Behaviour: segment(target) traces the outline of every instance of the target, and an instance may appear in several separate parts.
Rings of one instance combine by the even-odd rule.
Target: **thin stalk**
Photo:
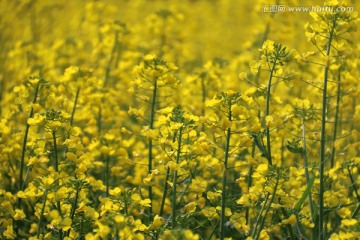
[[[172,205],[172,229],[175,229],[176,225],[176,210],[177,204],[176,204],[177,186],[177,171],[175,168],[173,178],[173,186]],[[179,130],[178,141],[177,151],[176,160],[176,165],[178,165],[180,161],[181,150],[182,138],[182,134],[183,128],[182,126]]]
[[[205,77],[201,77],[201,82],[202,98],[202,105],[201,112],[202,116],[205,116],[205,109],[206,93],[207,95],[205,84]],[[205,125],[203,122],[201,129],[201,130],[203,133],[205,129]]]
[[[101,105],[99,105],[98,109],[97,124],[98,136],[102,135],[101,134],[102,122],[102,112]]]
[[[230,126],[227,130],[226,135],[226,144],[225,149],[224,164],[223,171],[222,184],[221,203],[221,207],[220,226],[220,240],[223,240],[225,236],[224,225],[225,227],[225,218],[226,198],[226,194],[227,176],[227,172],[230,147],[231,130]],[[228,118],[231,123],[232,119],[231,102],[231,101],[229,103],[229,114]]]
[[[27,168],[25,176],[22,187],[23,187],[24,190],[26,183],[29,176],[29,174],[32,168],[31,167],[31,166]]]
[[[84,222],[84,218],[82,218],[81,221],[79,233],[80,239],[83,239],[82,235]]]
[[[207,239],[210,240],[211,240],[214,233],[215,233],[215,228],[216,230],[218,223],[219,225],[219,221],[217,221],[211,232],[211,233]]]
[[[302,137],[303,151],[302,156],[303,154],[304,167],[305,171],[306,185],[309,186],[310,181],[309,168],[307,152],[306,132],[305,123],[305,118],[303,115],[302,122]],[[310,191],[308,195],[308,199],[310,208],[310,213],[312,222],[314,222],[315,218],[314,208],[312,199],[311,188]],[[316,230],[314,227],[312,233],[314,238]]]
[[[54,147],[53,152],[54,150],[54,168],[56,172],[59,172],[58,165],[59,165],[58,160],[58,153],[56,135],[56,131],[54,130],[53,129],[52,134]],[[60,216],[61,214],[62,216],[61,205],[60,201],[57,201],[57,208],[59,212]],[[60,240],[62,237],[62,231],[63,230],[59,229],[59,234]]]
[[[325,163],[326,159],[325,159],[326,131],[327,104],[327,89],[328,79],[329,67],[326,63],[324,67],[323,88],[322,106],[321,125],[321,129],[320,152],[320,170],[319,176],[320,180],[319,193],[319,224],[318,228],[319,230],[319,240],[325,239],[323,230],[324,226],[324,199],[325,183],[324,179],[325,175]],[[333,38],[334,31],[336,22],[336,18],[334,18],[333,24],[331,30],[328,41],[326,55],[328,58],[330,55],[331,45]]]
[[[249,192],[250,190],[250,188],[252,184],[252,176],[253,172],[253,168],[252,164],[249,168],[248,179],[247,183],[248,189]],[[249,224],[250,222],[249,209],[250,211],[249,207],[246,207],[245,218],[246,220],[246,224]],[[252,151],[251,155],[253,159],[255,155],[255,151],[256,147],[255,142],[253,142],[252,147]]]
[[[308,187],[310,180],[309,167],[307,153],[307,149],[306,134],[305,121],[305,117],[303,117],[302,120],[302,132],[303,150],[303,156],[305,172],[306,183]],[[310,191],[308,195],[308,199],[310,208],[310,212],[312,221],[314,221],[314,206],[313,206],[311,190]]]
[[[301,225],[301,220],[299,214],[300,213],[295,213],[296,217],[297,223],[298,232],[300,239],[307,239],[306,236],[307,236],[304,229],[303,228],[302,223]],[[311,238],[309,239],[313,239],[315,238]]]
[[[71,128],[73,126],[73,122],[76,108],[77,104],[80,91],[80,87],[78,87],[76,93],[74,103],[71,114],[70,120],[70,124]],[[63,154],[63,159],[66,159],[66,153],[68,152],[68,148],[65,144],[65,148]],[[70,131],[69,131],[67,135],[67,137],[69,140],[71,135]]]
[[[115,53],[118,47],[118,31],[116,31],[115,34],[114,43],[111,51],[109,60],[106,67],[105,72],[103,87],[104,88],[105,88],[110,76],[111,66],[112,63],[114,58]]]
[[[335,153],[336,149],[335,145],[337,134],[338,124],[339,112],[341,96],[340,97],[341,84],[340,86],[341,75],[341,71],[339,68],[337,79],[338,77],[337,86],[337,95],[335,112],[334,127],[332,145],[331,164],[331,168],[333,168],[335,163],[334,164],[335,158]]]
[[[192,175],[185,181],[187,182],[185,187],[181,194],[180,199],[179,197],[179,202],[183,202],[182,201],[187,193],[188,193],[188,190],[193,178],[193,175]]]
[[[80,91],[80,87],[78,87],[75,98],[74,104],[71,115],[70,122],[70,126],[71,126],[73,125],[73,121],[76,108],[79,95]]]
[[[54,146],[53,145],[54,150],[53,148],[54,154],[54,168],[56,172],[59,172],[58,165],[58,160],[57,145],[56,135],[56,131],[52,131],[53,142]]]
[[[162,199],[161,203],[160,208],[159,216],[162,216],[163,215],[164,207],[166,199],[167,189],[168,191],[168,185],[167,183],[169,179],[170,172],[170,168],[168,166],[167,168],[165,182],[163,193]]]
[[[290,239],[295,239],[295,237],[293,229],[291,224],[286,224],[286,227],[289,233],[290,237]],[[286,219],[290,218],[289,217],[287,213],[285,208],[283,207],[281,207],[281,211],[285,218]],[[280,202],[279,200],[279,204],[281,204]]]
[[[265,115],[265,119],[270,113],[270,102],[271,92],[270,94],[271,88],[271,84],[273,76],[274,70],[275,72],[276,63],[277,59],[275,58],[274,62],[271,68],[269,77],[268,82],[266,96],[266,104]],[[269,165],[272,165],[271,147],[270,134],[270,129],[267,125],[266,127],[266,131],[267,149],[267,153],[268,161]]]
[[[107,155],[105,160],[106,162],[105,176],[106,192],[106,197],[110,196],[109,195],[109,183],[110,175],[109,171],[110,171],[109,167],[110,157]]]
[[[285,155],[284,157],[285,151],[285,137],[282,137],[281,146],[281,164],[283,167],[284,163]]]
[[[260,210],[260,211],[256,220],[255,227],[254,226],[253,230],[251,235],[253,239],[254,238],[256,233],[257,228],[260,223],[261,216],[265,208],[270,195],[270,193],[267,193],[265,199],[264,203],[261,209]]]
[[[2,103],[3,97],[4,92],[5,84],[2,78],[0,78],[0,103]],[[3,104],[0,104],[0,115],[2,115],[2,109],[1,105]],[[5,66],[4,62],[6,61],[1,61],[1,63],[4,67]],[[2,40],[0,43],[1,44],[2,44]]]
[[[170,175],[170,168],[168,167],[167,166],[166,173],[164,187],[162,199],[161,203],[160,208],[159,216],[162,216],[163,212],[166,199],[167,192],[168,188],[168,183],[167,183],[169,179]],[[172,142],[174,143],[176,140],[176,135],[174,134]]]
[[[129,216],[128,210],[129,212],[128,207],[129,209],[128,203],[129,205],[128,200],[129,199],[125,198],[124,205],[125,212],[126,216]]]
[[[190,171],[190,175],[188,180],[187,181],[186,179],[187,183],[180,197],[179,202],[182,202],[183,199],[188,190],[189,187],[192,181],[192,180],[195,176],[196,170],[199,165],[197,162],[197,165],[195,167],[193,172]]]
[[[34,0],[30,5],[29,7],[31,8],[30,17],[30,25],[32,37],[32,42],[34,47],[35,44],[34,43],[40,42],[39,35],[40,31],[36,31],[40,28],[39,27],[37,23],[37,18],[36,3]]]
[[[154,125],[155,113],[155,109],[157,93],[157,80],[155,77],[153,85],[153,90],[151,103],[150,120],[149,125],[149,129],[153,129]],[[148,142],[148,174],[151,174],[152,169],[153,149],[153,143],[151,137]],[[149,186],[148,189],[149,194],[149,198],[151,201],[149,209],[150,217],[151,219],[152,211],[153,199],[153,195],[152,186]]]
[[[22,190],[26,187],[24,186],[23,185],[23,176],[25,157],[26,147],[28,135],[30,127],[30,126],[27,122],[25,132],[22,145],[22,149],[20,162],[19,179],[19,190]],[[35,89],[34,98],[32,103],[35,104],[37,100],[39,90],[40,86],[40,80]],[[34,113],[34,110],[32,106],[31,108],[28,119],[33,117]],[[18,198],[18,208],[20,208],[21,200],[21,198]]]
[[[76,193],[74,202],[72,206],[70,217],[71,217],[71,221],[73,222],[75,214],[75,211],[76,209],[79,196],[79,193],[81,189],[81,185],[79,182],[76,189]],[[67,236],[69,236],[70,232],[70,228],[67,233]]]
[[[354,179],[349,166],[348,165],[347,169],[351,182],[351,184],[353,188],[355,193],[358,200],[359,202],[360,200],[360,196],[357,190],[356,184],[356,180]]]
[[[256,240],[259,239],[260,234],[262,229],[263,229],[265,223],[266,217],[275,198],[276,193],[280,177],[280,172],[278,167],[277,170],[277,176],[276,181],[272,195],[272,196],[268,205],[267,206],[264,216],[262,219],[260,227],[254,239]]]
[[[41,226],[44,214],[46,204],[47,198],[47,190],[45,190],[44,197],[44,199],[40,215],[38,223],[37,236],[38,239],[40,235]]]
[[[359,203],[354,211],[351,216],[351,218],[355,218],[360,209],[360,203]]]

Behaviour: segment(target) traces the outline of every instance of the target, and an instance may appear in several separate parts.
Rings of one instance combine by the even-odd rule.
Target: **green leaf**
[[[315,174],[310,180],[308,185],[307,186],[307,187],[302,196],[299,200],[295,206],[294,210],[297,212],[299,212],[302,205],[305,200],[310,193],[315,180]]]

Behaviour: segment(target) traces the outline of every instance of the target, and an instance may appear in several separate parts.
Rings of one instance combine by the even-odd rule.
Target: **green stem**
[[[302,137],[303,151],[302,156],[303,154],[304,167],[305,171],[306,185],[309,186],[310,182],[309,166],[308,161],[307,150],[306,133],[305,118],[303,115],[302,122]],[[311,218],[312,222],[316,221],[315,220],[315,216],[313,203],[312,198],[312,194],[311,188],[308,195],[308,198],[309,203]],[[312,233],[314,238],[316,230],[314,227]]]
[[[252,177],[253,171],[253,167],[254,166],[250,165],[249,170],[247,183],[248,189],[249,192],[250,190],[250,188],[252,184]],[[248,207],[246,207],[245,217],[247,225],[248,224],[250,223],[250,219],[249,212],[250,208]],[[253,159],[255,155],[255,151],[256,147],[255,142],[253,142],[252,147],[252,151],[251,155]]]
[[[266,217],[275,198],[276,193],[280,177],[280,172],[278,167],[277,170],[277,176],[276,181],[272,195],[272,196],[268,205],[267,206],[264,216],[262,219],[260,227],[257,232],[257,233],[254,239],[256,240],[259,239],[260,234],[262,229],[263,229],[265,223]]]
[[[270,195],[270,193],[267,193],[263,204],[262,208],[261,208],[256,220],[255,226],[252,231],[252,235],[251,233],[252,238],[255,238],[257,227],[258,229],[258,226],[260,223],[261,216],[265,208]]]
[[[76,209],[79,196],[79,193],[81,189],[81,183],[78,182],[77,185],[75,198],[74,202],[72,206],[70,217],[71,217],[71,221],[73,222],[75,214],[75,211]],[[67,233],[67,236],[69,236],[70,232],[70,228]]]
[[[20,191],[24,189],[26,187],[24,186],[23,185],[23,176],[25,157],[27,140],[30,127],[30,125],[26,123],[26,127],[22,145],[22,149],[20,162],[19,179],[19,189]],[[32,103],[35,104],[37,100],[39,90],[40,86],[40,80],[35,89],[34,98]],[[34,114],[34,110],[32,106],[28,118],[32,118]],[[18,208],[20,208],[21,200],[21,198],[18,198]]]
[[[70,122],[70,126],[71,126],[73,125],[73,121],[76,108],[79,95],[80,91],[80,87],[78,87],[75,98],[74,104],[71,115]]]
[[[105,70],[105,74],[104,79],[103,88],[105,88],[110,76],[111,66],[112,63],[114,58],[114,55],[118,47],[118,33],[116,30],[115,34],[114,43],[111,51],[109,60]]]
[[[155,109],[157,93],[157,80],[155,77],[153,84],[153,91],[151,103],[150,120],[149,124],[149,128],[150,130],[153,129],[154,125],[155,113]],[[148,174],[151,174],[152,169],[153,149],[153,143],[151,138],[150,137],[148,144]],[[153,195],[152,186],[149,186],[148,189],[149,198],[151,201],[149,209],[150,217],[151,219],[152,211],[153,199]]]
[[[186,185],[184,189],[181,194],[180,199],[179,197],[179,202],[182,202],[185,196],[188,192],[188,190],[193,178],[193,177],[192,173],[189,178],[189,179],[186,180]]]
[[[56,131],[54,131],[56,130],[52,131],[53,142],[54,146],[53,145],[54,150],[53,148],[54,154],[54,168],[56,172],[59,172],[58,165],[58,160],[57,145],[56,135]]]
[[[351,218],[355,218],[360,209],[360,203],[359,203],[354,211],[351,216]]]
[[[59,164],[58,161],[58,155],[57,151],[58,151],[57,147],[56,132],[54,129],[52,132],[54,148],[53,150],[54,152],[54,168],[56,172],[59,172],[58,165]],[[61,206],[61,205],[60,201],[57,201],[57,208],[60,215],[62,215]],[[62,235],[62,231],[63,230],[59,229],[59,237],[63,236]]]
[[[318,225],[319,233],[319,240],[325,239],[323,230],[324,226],[324,199],[325,183],[324,179],[325,175],[325,164],[326,158],[325,160],[326,130],[327,104],[327,89],[328,79],[329,67],[327,63],[324,68],[323,87],[322,105],[321,126],[320,154],[320,171],[319,176],[320,180],[319,193],[319,227]],[[328,58],[330,55],[331,45],[333,38],[334,31],[336,22],[336,18],[334,18],[333,24],[331,30],[328,41],[326,55]]]
[[[206,90],[205,81],[205,77],[201,77],[201,82],[202,98],[202,105],[201,112],[202,116],[206,117],[205,116],[205,109],[206,93],[207,95]],[[205,125],[203,122],[201,129],[202,132],[206,131],[205,130]]]
[[[167,166],[166,173],[164,187],[162,199],[161,203],[160,208],[159,216],[162,216],[165,204],[166,198],[168,188],[169,184],[168,186],[168,182],[170,175],[170,168],[168,167]],[[174,134],[172,142],[174,143],[176,140],[176,134]]]
[[[223,240],[225,236],[224,225],[225,227],[225,217],[226,199],[226,195],[227,175],[228,162],[229,156],[230,146],[231,130],[230,126],[227,130],[226,135],[226,144],[225,149],[224,164],[223,171],[222,184],[221,203],[221,207],[220,226],[220,240]],[[230,99],[229,106],[229,113],[228,118],[231,123],[232,120],[231,101]]]
[[[338,77],[337,86],[337,95],[335,112],[334,127],[332,145],[331,164],[331,168],[333,168],[335,163],[335,153],[336,149],[335,145],[337,133],[338,125],[339,112],[340,104],[340,100],[341,100],[340,96],[341,84],[340,86],[341,75],[341,71],[339,68],[337,79]]]
[[[98,136],[102,135],[101,134],[102,122],[102,111],[100,103],[98,109],[97,124]]]
[[[305,117],[303,117],[302,120],[302,131],[303,149],[303,155],[305,174],[306,182],[307,186],[309,185],[310,181],[309,167],[307,153],[307,149],[306,134],[305,121]],[[310,210],[312,221],[314,221],[314,208],[312,198],[311,189],[308,195],[308,199],[310,208]]]
[[[357,190],[356,183],[356,181],[353,177],[349,166],[348,165],[347,169],[351,182],[351,184],[353,188],[355,193],[358,200],[359,202],[360,200],[360,196]]]
[[[169,179],[170,172],[170,168],[168,167],[167,166],[166,174],[165,183],[163,193],[162,199],[161,203],[160,208],[159,216],[162,216],[163,215],[164,207],[166,199],[167,192],[168,188],[168,183],[167,183]]]
[[[298,234],[303,237],[305,238],[303,239],[307,239],[306,236],[307,236],[303,227],[301,223],[301,220],[298,212],[295,213],[295,214],[297,222]],[[311,238],[309,239],[313,239],[315,238]]]
[[[286,224],[286,226],[290,235],[290,239],[295,239],[295,237],[293,229],[291,224]],[[283,207],[281,207],[282,214],[284,215],[285,219],[288,219],[289,217],[288,213],[287,213],[285,208]],[[281,204],[280,202],[279,200],[279,204]]]
[[[128,196],[125,195],[127,194],[124,194],[125,198],[123,199],[125,199],[124,203],[124,207],[126,216],[129,216],[129,210],[128,212],[129,205],[128,207],[129,203]]]
[[[110,159],[108,155],[107,155],[105,160],[106,162],[105,176],[106,192],[106,197],[110,196],[109,195],[109,180],[110,176],[109,169],[110,171],[109,167],[109,163]]]
[[[277,59],[275,58],[274,62],[270,71],[267,88],[266,95],[266,104],[265,115],[265,119],[270,113],[270,109],[271,85],[272,80],[276,65],[276,63]],[[267,125],[266,127],[266,131],[267,149],[267,153],[268,161],[269,165],[272,165],[271,147],[270,134],[270,129]]]
[[[213,235],[214,235],[216,229],[218,224],[219,224],[219,221],[217,221],[211,232],[211,233],[207,239],[207,240],[211,240]]]
[[[45,190],[44,197],[44,199],[40,215],[38,223],[37,236],[37,238],[39,238],[41,229],[41,226],[44,214],[46,204],[47,198],[47,190]]]
[[[2,78],[0,78],[0,115],[2,115],[2,109],[3,97],[5,86],[5,80],[4,82]],[[1,61],[1,63],[4,67],[5,66],[4,62],[6,61]],[[2,40],[0,43],[1,44],[2,44]],[[3,69],[0,70],[3,71]]]
[[[176,202],[177,190],[177,171],[175,168],[173,178],[173,186],[172,205],[172,229],[175,229],[176,225],[176,210],[177,206]],[[178,142],[176,160],[176,167],[177,167],[180,161],[181,152],[182,136],[183,127],[182,126],[179,130]]]
[[[31,167],[31,166],[27,168],[25,176],[22,187],[22,189],[24,189],[28,178],[29,176],[29,174],[32,168]]]

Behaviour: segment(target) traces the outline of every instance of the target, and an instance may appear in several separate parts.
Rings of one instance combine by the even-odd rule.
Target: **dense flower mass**
[[[357,31],[359,2],[335,0],[326,1],[282,0],[272,3],[268,1],[202,0],[167,1],[163,0],[72,0],[18,0],[0,2],[0,239],[195,239],[320,239],[359,239],[360,233],[360,87],[359,35]]]

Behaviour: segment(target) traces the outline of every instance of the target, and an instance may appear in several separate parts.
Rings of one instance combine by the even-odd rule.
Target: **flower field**
[[[72,0],[2,0],[0,7],[0,239],[140,239],[188,239],[192,240],[237,239],[255,240],[262,239],[360,239],[360,48],[358,27],[360,2],[294,0],[263,1],[217,0]]]

